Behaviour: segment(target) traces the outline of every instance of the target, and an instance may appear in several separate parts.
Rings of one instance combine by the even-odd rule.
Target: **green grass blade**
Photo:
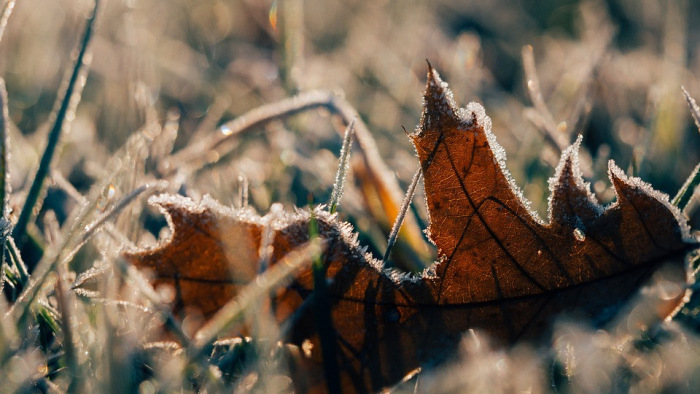
[[[0,293],[2,293],[4,289],[5,281],[5,276],[6,258],[7,248],[6,243],[10,233],[11,229],[11,224],[8,220],[3,217],[0,217],[0,277]]]
[[[0,78],[0,212],[4,218],[5,217],[8,209],[8,205],[10,190],[8,165],[9,135],[9,115],[7,103],[8,103],[7,94],[4,80]]]
[[[671,202],[682,211],[684,210],[691,198],[697,185],[700,184],[700,164],[698,164]],[[686,100],[697,128],[700,132],[700,108],[684,87],[681,87],[682,92]]]
[[[7,94],[4,80],[0,77],[0,293],[4,288],[5,279],[6,251],[7,251],[6,244],[7,238],[11,230],[11,223],[7,220],[7,215],[9,211],[9,196],[10,192],[9,173],[7,164],[9,141],[9,115],[7,103]],[[6,23],[6,15],[8,17],[13,5],[8,4],[0,20],[0,39]]]
[[[700,184],[700,164],[698,164],[693,171],[686,181],[680,189],[677,194],[672,200],[672,204],[676,206],[682,211],[684,210],[693,195],[695,189],[698,184]]]
[[[331,316],[331,308],[328,291],[328,286],[326,278],[326,270],[321,257],[320,253],[315,256],[312,267],[314,286],[313,293],[315,297],[315,301],[314,310],[319,336],[323,361],[323,371],[329,393],[337,393],[341,392],[340,379],[340,374],[338,366],[337,353],[336,335]],[[309,236],[310,241],[316,241],[319,237],[319,232],[318,223],[315,217],[313,208],[310,211]]]
[[[696,100],[690,96],[689,92],[682,86],[680,87],[689,107],[690,111],[696,126],[700,132],[700,108],[696,102]]]
[[[56,113],[54,122],[49,134],[46,148],[41,158],[37,171],[26,198],[13,232],[13,236],[20,250],[25,242],[26,231],[32,214],[39,203],[40,196],[44,181],[49,172],[54,154],[56,150],[62,130],[66,127],[66,119],[68,114],[74,111],[81,97],[84,78],[82,78],[87,65],[86,56],[88,45],[92,38],[99,7],[100,1],[96,0],[92,14],[86,22],[86,27],[80,45],[80,49],[66,88],[59,97],[60,104]],[[31,273],[34,267],[28,267]]]
[[[343,143],[341,150],[339,163],[331,196],[330,204],[330,213],[332,214],[336,212],[339,202],[342,197],[347,173],[351,147],[352,147],[352,140],[356,118],[353,119],[346,128]]]
[[[7,250],[9,254],[10,260],[13,266],[15,267],[18,274],[18,278],[22,286],[26,286],[29,281],[29,275],[26,266],[16,245],[12,237],[9,237],[6,242],[7,242]]]

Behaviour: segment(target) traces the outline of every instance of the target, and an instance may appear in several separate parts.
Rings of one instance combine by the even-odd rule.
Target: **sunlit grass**
[[[329,209],[354,225],[364,245],[399,269],[420,270],[436,255],[420,231],[428,224],[413,150],[401,127],[410,128],[419,121],[426,58],[448,78],[460,102],[481,101],[493,119],[494,130],[508,154],[508,167],[541,214],[546,213],[547,185],[562,149],[579,134],[585,135],[581,162],[586,179],[604,180],[609,157],[672,196],[697,228],[697,203],[693,198],[700,148],[700,136],[691,121],[698,111],[684,107],[680,83],[690,104],[700,91],[693,66],[698,63],[696,3],[643,1],[641,5],[580,1],[568,6],[513,7],[508,1],[464,5],[459,2],[310,2],[136,1],[114,2],[25,0],[5,2],[0,9],[0,66],[7,90],[0,88],[0,240],[4,247],[0,304],[0,380],[3,392],[130,392],[292,390],[288,365],[304,350],[276,341],[284,329],[249,311],[300,266],[311,264],[322,246],[313,243],[291,255],[288,269],[267,270],[194,338],[189,337],[187,322],[171,314],[167,291],[152,288],[147,278],[118,256],[121,249],[153,245],[168,232],[165,219],[146,204],[144,196],[161,190],[199,198],[208,193],[225,204],[267,212],[275,201],[287,208],[331,202]],[[616,324],[601,331],[570,321],[560,325],[551,347],[500,349],[489,345],[486,333],[466,333],[459,356],[448,364],[425,370],[394,388],[398,391],[614,391],[690,391],[699,384],[698,301],[694,298],[670,324],[639,329],[644,302],[610,312],[618,315]],[[252,317],[261,328],[240,338],[215,341],[226,328]],[[401,232],[390,230],[400,212],[403,190],[417,191]],[[601,202],[610,202],[612,194],[603,180],[592,185]],[[178,343],[162,341],[163,325]],[[645,15],[664,8],[662,19]]]

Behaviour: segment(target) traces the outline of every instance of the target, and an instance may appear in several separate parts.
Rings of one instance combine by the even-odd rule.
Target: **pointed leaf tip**
[[[628,181],[628,177],[625,175],[623,170],[619,167],[616,164],[613,160],[608,160],[608,175],[616,194],[618,201],[625,198],[624,190],[629,189],[630,185]]]
[[[466,120],[460,118],[458,109],[453,99],[453,94],[446,83],[442,80],[438,72],[428,62],[428,66],[426,87],[424,92],[423,103],[424,108],[418,132],[419,134],[426,131],[435,129],[444,128],[448,126],[466,122]]]
[[[579,222],[591,222],[602,213],[603,209],[597,202],[596,197],[590,192],[590,187],[584,180],[581,173],[579,162],[579,151],[583,136],[579,135],[575,142],[564,151],[554,176],[549,180],[550,186],[550,197],[549,201],[550,211],[550,222],[561,225],[573,225]]]

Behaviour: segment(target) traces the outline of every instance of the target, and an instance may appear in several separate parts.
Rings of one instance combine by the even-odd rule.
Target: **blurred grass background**
[[[275,2],[241,1],[117,1],[107,2],[93,44],[92,65],[84,95],[55,166],[82,192],[100,176],[103,160],[118,149],[134,131],[164,123],[171,115],[178,126],[175,151],[215,130],[215,126],[257,107],[312,88],[339,91],[359,112],[378,142],[380,153],[405,186],[416,167],[413,150],[401,127],[413,130],[419,119],[427,58],[451,85],[459,104],[481,101],[494,122],[494,131],[509,156],[508,167],[542,217],[546,217],[547,182],[558,160],[559,149],[546,141],[540,113],[532,110],[521,54],[523,46],[532,45],[543,97],[555,123],[570,142],[579,133],[584,135],[584,172],[602,202],[612,199],[605,171],[608,158],[673,196],[700,158],[700,139],[679,88],[683,84],[692,95],[700,94],[698,45],[700,5],[690,1],[570,1],[466,2],[462,1],[340,2],[288,0]],[[17,3],[0,51],[0,69],[7,80],[10,116],[14,124],[12,189],[23,191],[31,177],[47,128],[46,123],[61,80],[70,64],[69,57],[91,1],[57,2],[26,0]],[[229,158],[187,180],[188,187],[199,193],[209,193],[225,203],[233,203],[241,173],[250,181],[251,204],[264,213],[274,201],[304,207],[311,192],[316,202],[328,202],[341,140],[324,111],[313,111],[287,122],[273,122],[257,135],[244,138]],[[352,189],[344,200],[344,211],[365,233],[377,233]],[[46,204],[53,209],[62,203],[59,191]],[[57,209],[59,219],[65,217],[65,209]]]
[[[259,106],[314,89],[335,90],[354,106],[378,143],[380,154],[405,188],[418,164],[402,126],[411,132],[419,121],[427,58],[454,90],[458,104],[480,101],[493,121],[493,130],[508,155],[507,167],[541,216],[546,219],[548,179],[557,164],[561,146],[550,142],[552,131],[569,143],[583,133],[582,168],[600,201],[610,203],[613,197],[606,174],[608,158],[672,197],[700,159],[700,138],[680,90],[682,84],[693,97],[700,97],[700,3],[688,0],[534,1],[324,1],[320,0],[240,1],[106,1],[92,45],[91,65],[82,99],[71,119],[54,167],[83,195],[120,167],[123,173],[111,193],[120,196],[158,174],[148,150],[129,139],[137,131],[146,136],[171,133],[175,152],[217,131],[218,126]],[[251,205],[264,214],[274,202],[303,207],[310,202],[326,203],[330,197],[341,144],[337,123],[326,110],[313,110],[284,121],[274,121],[243,137],[222,159],[217,152],[201,152],[212,164],[185,172],[175,191],[195,197],[208,193],[225,204],[238,205],[242,175],[249,186]],[[93,1],[18,0],[0,47],[0,72],[6,80],[10,113],[12,207],[18,213],[45,144],[51,112],[63,77],[72,70],[71,58]],[[391,222],[370,212],[374,202],[362,197],[362,178],[350,176],[340,208],[341,217],[352,222],[375,255],[382,256]],[[79,205],[56,183],[48,185],[47,197],[38,218],[40,232],[46,212],[53,211],[62,224]],[[137,244],[153,243],[166,224],[158,212],[140,213],[138,206],[133,212],[142,222],[124,233]],[[537,77],[547,111],[534,107],[523,57],[525,47],[532,46]],[[423,229],[427,224],[427,217],[419,195],[414,210]],[[92,250],[75,267],[90,267]],[[144,161],[137,172],[128,160]]]

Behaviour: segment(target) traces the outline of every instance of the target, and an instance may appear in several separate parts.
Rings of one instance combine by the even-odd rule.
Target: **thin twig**
[[[192,140],[198,140],[205,137],[211,130],[216,129],[216,125],[220,122],[225,113],[231,105],[231,96],[225,93],[223,93],[216,96],[213,102],[208,108],[205,116],[192,134]]]
[[[99,9],[100,0],[96,0],[92,14],[87,21],[85,29],[80,45],[80,49],[69,80],[58,100],[59,106],[56,112],[53,125],[48,135],[46,148],[42,156],[36,173],[19,216],[17,223],[13,231],[13,235],[20,249],[25,241],[25,235],[28,224],[36,207],[40,202],[40,196],[44,181],[49,172],[54,154],[58,145],[59,139],[62,132],[67,126],[68,114],[74,112],[81,98],[87,66],[89,62],[86,56],[93,33]],[[28,267],[30,272],[35,267]]]
[[[242,174],[238,176],[239,184],[239,200],[240,208],[244,208],[248,207],[249,195],[249,182],[247,176]]]
[[[530,97],[533,103],[534,107],[542,121],[541,125],[545,133],[545,138],[557,148],[561,151],[565,150],[568,146],[568,142],[563,134],[559,131],[556,123],[543,98],[539,80],[537,75],[532,46],[528,45],[522,48],[523,65],[527,81],[527,86]]]
[[[221,152],[229,152],[235,145],[235,139],[245,133],[276,119],[283,119],[311,109],[332,106],[336,95],[327,91],[311,91],[271,104],[260,106],[220,126],[218,132],[191,144],[164,161],[160,167],[160,172],[165,177],[174,175],[178,168],[184,165],[197,169],[207,163],[203,153],[213,150]]]

